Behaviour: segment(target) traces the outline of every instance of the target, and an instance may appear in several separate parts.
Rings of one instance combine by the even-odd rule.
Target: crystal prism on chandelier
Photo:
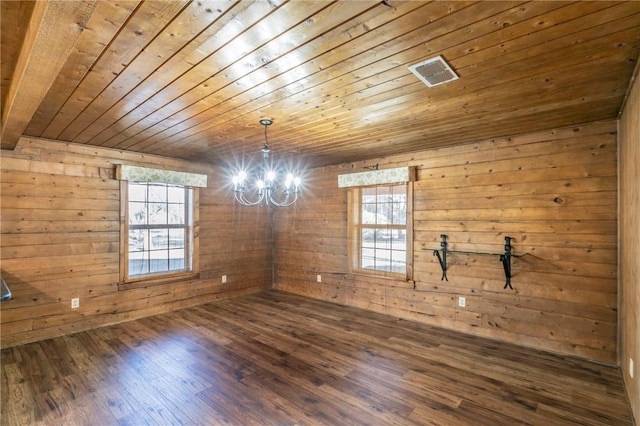
[[[267,132],[267,127],[272,124],[272,120],[262,119],[259,123],[264,126],[265,140],[262,150],[263,156],[262,169],[255,172],[260,176],[256,182],[255,194],[251,197],[246,195],[247,188],[245,183],[247,179],[247,172],[241,171],[233,177],[235,199],[241,204],[247,206],[263,206],[272,205],[278,207],[284,207],[289,206],[297,201],[300,190],[301,181],[299,177],[291,173],[287,174],[286,178],[279,191],[276,179],[278,174],[273,170],[270,157],[270,149],[268,145]]]

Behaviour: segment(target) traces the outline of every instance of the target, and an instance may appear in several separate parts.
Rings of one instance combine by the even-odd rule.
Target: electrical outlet
[[[79,298],[72,298],[71,301],[71,307],[72,309],[76,309],[79,308]]]
[[[322,276],[319,274],[317,274],[317,281],[318,283],[322,282]]]
[[[458,299],[458,306],[464,308],[466,305],[466,298],[461,296]]]
[[[222,275],[221,280],[222,283],[226,283],[227,281],[227,277],[226,275]]]
[[[634,376],[634,362],[632,358],[629,358],[629,375],[633,380]]]

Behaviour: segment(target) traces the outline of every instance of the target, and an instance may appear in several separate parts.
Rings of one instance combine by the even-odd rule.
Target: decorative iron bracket
[[[434,250],[433,253],[437,257],[440,264],[442,270],[442,274],[441,281],[444,280],[449,281],[446,274],[447,268],[447,244],[446,240],[447,236],[445,234],[441,234],[441,244],[440,242],[441,250]],[[440,255],[440,251],[442,251],[442,256]]]
[[[452,250],[448,250],[447,235],[441,234],[441,238],[440,249],[431,249],[433,251],[433,255],[437,257],[442,270],[441,281],[445,280],[448,281],[447,272],[447,253],[475,254],[480,255],[498,255],[501,263],[502,263],[505,275],[505,282],[504,289],[513,289],[511,282],[511,257],[523,257],[527,253],[519,254],[513,254],[511,243],[512,238],[507,236],[505,238],[504,253],[482,252]],[[423,248],[423,250],[429,250],[429,249]]]
[[[508,286],[510,289],[514,289],[511,285],[511,237],[505,236],[505,244],[504,248],[505,252],[504,254],[500,255],[500,261],[502,262],[505,275],[506,282],[503,288],[506,289]]]

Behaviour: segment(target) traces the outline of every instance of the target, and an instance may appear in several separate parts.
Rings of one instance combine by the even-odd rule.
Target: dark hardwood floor
[[[267,292],[190,308],[127,323],[2,350],[2,425],[37,424],[60,425],[170,425],[174,424],[291,425],[394,425],[522,425],[629,425],[633,423],[617,369],[585,361],[506,344],[283,293]]]

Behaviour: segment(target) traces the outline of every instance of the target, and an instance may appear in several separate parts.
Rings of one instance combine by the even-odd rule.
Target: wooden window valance
[[[338,176],[338,184],[339,188],[356,187],[389,184],[395,184],[415,181],[415,167],[410,167],[402,167],[378,170],[371,170],[363,172],[344,174]]]
[[[178,185],[189,187],[207,187],[207,175],[194,173],[184,172],[127,165],[116,165],[116,179],[134,182],[159,183]]]

